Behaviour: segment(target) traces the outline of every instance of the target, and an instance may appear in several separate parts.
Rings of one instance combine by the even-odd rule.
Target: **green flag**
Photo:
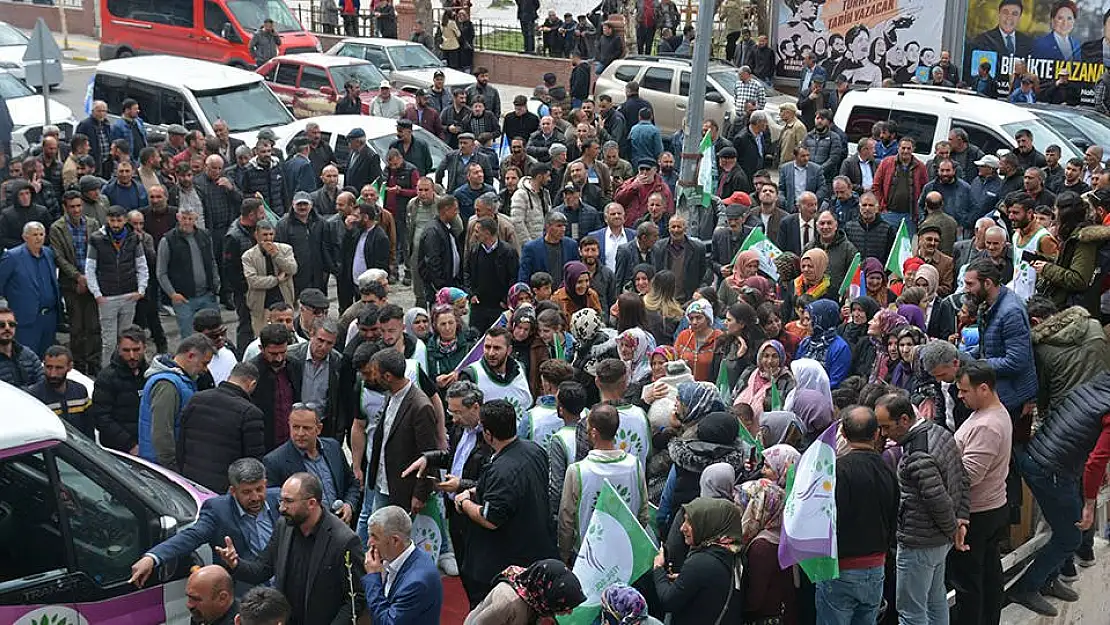
[[[857,252],[854,257],[839,289],[839,294],[842,298],[847,292],[852,299],[858,298],[863,290],[865,282],[860,269],[861,259],[861,255]]]
[[[778,271],[774,263],[775,259],[782,255],[782,251],[766,237],[761,228],[754,228],[746,238],[732,261],[734,267],[739,253],[750,249],[758,253],[760,261],[759,269],[773,280],[777,281],[779,277]]]
[[[741,440],[755,448],[760,455],[765,450],[761,442],[749,432],[747,428],[742,425],[739,429]]]
[[[728,382],[728,376],[726,368],[727,367],[721,366],[716,381],[716,387],[721,397],[721,401],[727,406],[732,405],[732,390]]]
[[[909,234],[904,219],[900,224],[892,247],[886,263],[885,268],[893,275],[901,279],[903,278],[902,269],[904,262],[913,255],[911,243],[912,238]]]
[[[279,217],[273,212],[265,198],[259,193],[255,193],[256,197],[261,201],[266,215],[266,218],[271,224],[276,226],[277,222],[279,221]]]
[[[709,207],[711,203],[711,198],[715,188],[713,182],[713,169],[715,162],[715,153],[713,145],[713,140],[708,132],[704,135],[699,148],[699,152],[701,155],[698,172],[698,185],[701,187],[702,193],[701,203],[703,207]]]
[[[783,404],[783,399],[776,383],[772,382],[770,391],[771,407],[771,411],[778,411],[782,410]]]
[[[651,569],[657,549],[647,532],[641,527],[634,514],[618,494],[609,481],[605,480],[599,495],[577,558],[572,571],[578,579],[587,598],[585,602],[568,615],[556,617],[559,625],[593,625],[600,612],[600,597],[603,590],[613,583],[630,583]]]

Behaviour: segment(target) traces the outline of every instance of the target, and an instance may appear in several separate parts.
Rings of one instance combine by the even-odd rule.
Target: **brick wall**
[[[3,20],[18,28],[31,29],[35,26],[38,18],[43,17],[52,32],[61,33],[61,26],[58,7],[52,6],[26,3],[22,2],[0,1],[0,12],[3,16]],[[67,28],[70,33],[92,37],[97,37],[95,22],[96,0],[77,0],[77,2],[68,2],[65,9]],[[81,4],[78,7],[69,6],[73,4]]]

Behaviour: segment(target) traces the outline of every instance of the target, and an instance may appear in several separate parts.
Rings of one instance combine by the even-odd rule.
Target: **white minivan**
[[[916,152],[921,159],[932,153],[936,142],[946,140],[952,127],[964,128],[971,143],[990,155],[1016,147],[1015,133],[1026,128],[1033,134],[1033,143],[1041,152],[1052,143],[1061,147],[1061,162],[1083,155],[1071,142],[1041,121],[1031,110],[1000,100],[985,98],[964,90],[905,85],[900,87],[853,89],[846,94],[836,110],[834,121],[847,135],[850,154],[854,154],[860,137],[870,136],[873,124],[878,121],[895,121],[899,136],[912,136],[916,142]]]
[[[92,83],[92,99],[105,101],[113,118],[120,116],[123,99],[131,98],[140,104],[140,116],[148,128],[163,130],[171,124],[179,124],[190,130],[200,130],[207,135],[214,135],[213,123],[221,119],[227,123],[231,135],[253,145],[257,130],[284,125],[294,121],[290,112],[270,89],[260,74],[229,66],[194,59],[157,55],[108,60],[98,64]]]
[[[140,590],[130,584],[131,565],[153,546],[196,521],[201,502],[215,495],[189,480],[133,456],[104,449],[56,416],[38,400],[10,385],[0,384],[0,496],[0,623],[15,625],[91,625],[121,623],[159,623],[185,625],[191,621],[183,588],[191,566],[205,561],[199,553],[159,568],[157,580]]]

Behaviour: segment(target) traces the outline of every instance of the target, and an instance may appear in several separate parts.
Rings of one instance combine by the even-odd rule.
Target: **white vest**
[[[536,405],[528,411],[530,418],[530,429],[526,434],[526,439],[531,440],[546,449],[548,442],[558,429],[564,426],[564,422],[554,407],[540,405]]]
[[[518,424],[523,417],[526,410],[532,405],[533,400],[526,376],[522,368],[518,368],[518,375],[508,383],[503,385],[495,381],[487,372],[483,360],[479,361],[468,366],[468,372],[483,393],[483,401],[488,402],[494,400],[503,399],[512,404],[516,412]]]
[[[642,466],[646,467],[651,450],[651,431],[649,422],[643,410],[637,406],[630,404],[617,406],[620,419],[619,426],[615,441],[617,448],[627,452],[637,458]]]
[[[577,426],[564,426],[554,432],[546,446],[556,445],[556,441],[562,446],[566,461],[566,467],[574,463],[577,451],[577,437],[576,439]]]
[[[1018,241],[1020,233],[1015,231],[1012,237],[1014,273],[1013,279],[1008,287],[1024,301],[1035,293],[1037,275],[1030,263],[1022,260],[1022,251],[1028,251],[1034,253],[1039,253],[1039,244],[1042,239],[1051,234],[1042,227],[1034,234],[1026,244],[1020,245]]]
[[[644,479],[641,465],[635,456],[626,453],[615,459],[599,459],[591,454],[581,461],[572,464],[574,478],[578,480],[580,494],[576,510],[576,522],[580,543],[588,527],[598,497],[606,479],[608,480],[636,517],[643,501],[641,487]]]

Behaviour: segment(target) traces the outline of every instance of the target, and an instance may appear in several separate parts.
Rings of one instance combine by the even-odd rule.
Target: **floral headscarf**
[[[780,361],[779,369],[769,377],[757,366],[749,377],[746,387],[736,396],[734,406],[742,403],[750,405],[757,419],[763,413],[766,397],[772,385],[776,383],[780,373],[787,362],[784,346],[779,341],[771,339],[764,342],[756,353],[756,365],[761,361],[761,355],[768,349],[772,349],[779,355]]]
[[[666,362],[672,362],[678,360],[677,353],[673,346],[667,345],[663,345],[655,348],[651,351],[649,361],[657,356],[663,357]]]
[[[827,253],[817,247],[806,251],[802,256],[802,259],[809,259],[813,265],[818,278],[818,283],[811,285],[806,285],[804,275],[799,275],[795,280],[795,291],[797,295],[808,294],[816,298],[822,297],[830,287],[830,281],[827,271],[829,263],[829,259]]]
[[[530,286],[526,283],[522,282],[518,282],[510,287],[507,296],[507,302],[509,310],[515,310],[520,302],[520,297],[522,293],[525,293],[534,299],[534,295]]]
[[[678,400],[685,410],[680,412],[680,421],[685,425],[696,423],[709,414],[715,412],[724,412],[725,408],[720,399],[720,393],[712,383],[706,382],[683,382],[678,387]]]
[[[795,388],[788,394],[784,403],[784,411],[796,412],[794,407],[798,391],[807,389],[819,391],[823,395],[830,406],[834,405],[831,394],[831,388],[829,378],[822,364],[812,359],[805,358],[792,361],[790,366],[796,383]]]
[[[690,551],[692,552],[714,546],[722,547],[733,553],[739,553],[743,546],[743,529],[740,509],[732,501],[703,497],[699,497],[682,507],[686,514],[686,518],[692,529],[693,544]]]
[[[534,611],[541,617],[552,617],[558,613],[565,612],[583,603],[586,599],[578,579],[561,561],[554,559],[545,559],[534,563],[526,568],[518,566],[509,566],[495,579],[495,583],[505,582],[512,586],[518,596]]]
[[[416,335],[413,327],[418,318],[422,316],[430,321],[430,315],[426,309],[419,307],[415,307],[408,310],[404,316],[404,332],[415,338],[423,338]]]
[[[708,324],[711,328],[714,321],[714,313],[712,305],[707,301],[703,299],[692,299],[686,307],[685,314],[688,317],[694,314],[701,314],[705,317]]]
[[[648,356],[656,348],[653,337],[638,327],[630,328],[619,334],[617,338],[618,344],[633,349],[632,359],[624,362],[629,373],[629,382],[636,382],[651,376],[651,362]]]
[[[786,496],[784,491],[777,483],[765,478],[741,483],[734,492],[734,503],[743,509],[742,520],[742,541],[745,548],[756,538],[763,538],[776,546],[779,542]]]
[[[467,293],[463,290],[456,287],[443,287],[436,293],[435,304],[444,304],[453,305],[457,300],[467,298]]]
[[[839,308],[835,302],[825,299],[820,299],[810,304],[807,309],[810,315],[812,328],[811,335],[808,342],[807,357],[824,364],[827,359],[829,349],[837,336],[836,332],[840,319]]]
[[[875,316],[875,320],[878,336],[868,334],[876,355],[875,364],[869,378],[869,382],[885,381],[890,367],[890,360],[886,345],[886,337],[895,332],[900,328],[909,325],[908,320],[897,312],[883,307]]]
[[[646,601],[639,591],[624,583],[614,583],[603,590],[600,598],[601,610],[601,625],[639,625],[647,620],[649,615]]]
[[[762,454],[765,461],[766,465],[773,469],[776,475],[776,482],[780,487],[785,488],[788,469],[796,464],[801,455],[799,451],[792,446],[784,444],[776,444],[764,450]]]

